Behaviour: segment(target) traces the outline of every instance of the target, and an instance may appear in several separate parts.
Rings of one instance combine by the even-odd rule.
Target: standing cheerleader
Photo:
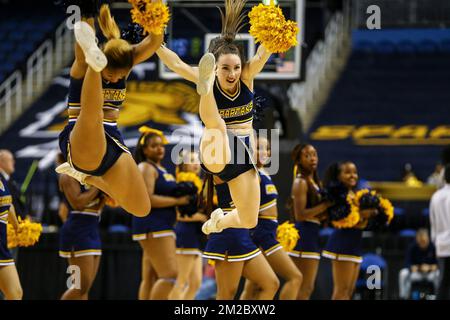
[[[165,146],[167,140],[161,131],[141,126],[140,131],[143,132],[138,141],[135,153],[135,158],[144,179],[148,196],[152,203],[151,213],[145,217],[133,217],[132,226],[133,240],[138,241],[143,251],[142,262],[142,277],[139,292],[139,299],[143,300],[152,299],[167,299],[173,287],[177,277],[176,249],[174,225],[176,220],[176,206],[189,204],[190,197],[186,196],[177,198],[173,196],[177,186],[174,176],[167,171],[161,164],[165,154]],[[153,269],[157,276],[157,280],[152,286],[152,279]]]
[[[264,165],[268,162],[270,153],[270,148],[268,140],[263,137],[258,137],[257,142],[257,164],[260,177],[260,184],[261,200],[258,224],[256,228],[250,231],[251,236],[255,244],[262,250],[264,255],[275,273],[287,281],[286,282],[280,292],[279,300],[293,300],[297,298],[302,279],[301,273],[277,240],[276,235],[278,224],[277,200],[278,196],[277,190],[270,177],[264,170]],[[250,281],[246,281],[245,287],[240,299],[254,299],[255,295],[259,289]]]
[[[217,300],[231,300],[235,297],[239,284],[241,276],[254,284],[259,290],[252,298],[258,300],[272,300],[274,297],[279,287],[279,280],[267,261],[261,253],[260,249],[255,245],[250,236],[250,230],[243,228],[228,228],[219,233],[212,233],[209,237],[202,257],[215,261],[215,271],[217,287]],[[234,209],[233,203],[227,183],[217,183],[215,187],[217,192],[219,206],[225,212],[225,216]]]
[[[352,298],[359,272],[362,259],[362,229],[366,226],[369,219],[378,213],[377,209],[366,209],[358,211],[360,216],[356,219],[356,223],[349,223],[354,226],[347,228],[340,224],[341,228],[335,229],[330,236],[322,253],[323,256],[332,260],[333,288],[332,300],[349,300]],[[358,174],[356,166],[353,162],[347,161],[330,165],[326,172],[324,182],[324,187],[328,190],[343,187],[344,194],[348,194],[350,198],[354,197],[358,181]],[[351,216],[348,212],[346,216]],[[332,223],[336,226],[339,224]]]
[[[177,265],[182,267],[178,268],[178,274],[175,286],[171,293],[170,300],[193,300],[197,292],[201,285],[202,277],[202,244],[204,235],[201,231],[201,224],[207,220],[207,216],[203,212],[203,208],[195,206],[197,208],[196,212],[188,216],[184,214],[181,206],[177,212],[177,222],[175,227],[176,237],[176,253]],[[183,177],[190,175],[194,175],[194,179],[198,180],[197,185],[198,192],[202,190],[199,174],[201,169],[199,164],[198,153],[194,152],[183,152],[181,155],[181,162],[178,166],[177,171],[177,180],[186,181]]]
[[[303,281],[298,295],[298,299],[303,300],[308,300],[313,292],[320,259],[319,238],[319,234],[321,222],[325,216],[325,212],[332,203],[326,202],[321,202],[321,194],[320,196],[321,184],[317,172],[318,161],[319,161],[316,149],[311,144],[299,144],[294,149],[292,153],[292,158],[294,162],[294,171],[295,177],[293,182],[291,198],[292,197],[295,225],[299,232],[301,237],[298,241],[296,246],[289,254],[303,275]]]
[[[242,27],[242,22],[245,16],[242,12],[246,0],[225,0],[225,15],[221,10],[222,22],[222,29],[221,36],[212,40],[209,46],[208,51],[201,59],[198,67],[192,67],[182,61],[175,53],[163,46],[157,50],[157,54],[167,67],[184,78],[197,84],[197,91],[200,95],[199,115],[205,127],[200,144],[200,156],[203,169],[228,184],[235,207],[231,212],[224,216],[220,208],[213,212],[210,219],[202,227],[203,233],[220,232],[226,228],[252,228],[256,226],[259,209],[260,196],[259,181],[257,171],[253,163],[255,148],[252,124],[253,116],[254,80],[256,76],[263,68],[271,54],[264,45],[260,45],[255,56],[247,62],[242,49],[235,40],[236,35]]]
[[[79,182],[67,175],[63,174],[59,176],[59,188],[63,197],[63,200],[69,211],[67,219],[64,223],[60,231],[60,248],[59,255],[63,258],[67,258],[70,266],[78,266],[80,269],[80,288],[69,288],[61,297],[62,300],[88,300],[88,295],[96,276],[100,264],[101,248],[101,241],[99,231],[99,225],[100,215],[105,203],[106,199],[98,188],[92,187],[88,189],[82,186]]]
[[[10,222],[17,231],[19,227],[14,207],[12,203],[12,197],[7,185],[7,181],[0,172],[0,290],[3,294],[6,300],[21,300],[23,293],[18,273],[13,259],[7,245],[7,224]]]
[[[119,112],[126,95],[126,80],[133,66],[150,58],[163,40],[162,34],[151,34],[134,46],[121,38],[119,27],[111,16],[108,5],[103,5],[100,10],[98,21],[101,31],[108,40],[101,51],[97,45],[93,18],[77,22],[74,27],[76,41],[75,50],[75,60],[71,68],[68,104],[69,122],[59,136],[59,146],[67,162],[56,168],[58,173],[64,173],[73,177],[83,184],[93,185],[113,198],[122,208],[136,216],[146,216],[150,211],[151,206],[148,195],[145,191],[145,183],[117,127]]]

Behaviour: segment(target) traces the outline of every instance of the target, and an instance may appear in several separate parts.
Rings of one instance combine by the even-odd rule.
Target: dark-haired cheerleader
[[[298,144],[292,152],[292,158],[294,162],[294,178],[291,195],[293,204],[292,208],[296,227],[300,233],[300,237],[294,249],[289,254],[303,275],[303,281],[298,295],[298,299],[303,300],[308,300],[313,292],[320,259],[319,234],[321,223],[326,217],[326,211],[331,203],[322,201],[320,192],[321,190],[321,183],[317,173],[317,169],[319,158],[316,150],[311,144]]]
[[[378,209],[369,209],[361,210],[357,213],[352,211],[350,207],[346,205],[347,199],[353,199],[355,195],[358,182],[358,174],[356,166],[353,162],[345,161],[330,165],[326,171],[324,182],[324,186],[330,193],[333,189],[342,188],[343,192],[344,205],[341,206],[337,200],[329,210],[330,219],[333,219],[333,213],[340,205],[345,211],[342,219],[331,221],[336,228],[330,236],[322,254],[326,258],[332,259],[333,287],[332,300],[349,300],[352,298],[359,272],[362,259],[362,231],[367,225],[369,219],[378,213]]]
[[[176,206],[189,204],[190,196],[178,197],[173,196],[177,187],[175,177],[166,170],[161,164],[165,154],[165,145],[167,141],[164,135],[159,131],[145,127],[140,129],[142,133],[138,141],[135,152],[136,161],[144,179],[148,195],[152,203],[152,211],[145,217],[133,217],[132,226],[133,240],[138,241],[143,251],[142,260],[142,277],[139,292],[139,299],[143,300],[152,299],[167,299],[174,286],[177,276],[176,246],[174,226],[176,219]],[[153,284],[152,279],[153,271],[157,273],[157,281]]]

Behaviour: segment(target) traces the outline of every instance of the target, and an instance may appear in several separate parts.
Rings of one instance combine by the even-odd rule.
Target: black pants
[[[439,260],[441,260],[440,271],[442,274],[437,299],[442,300],[447,300],[450,298],[449,294],[450,286],[450,257],[446,257]]]

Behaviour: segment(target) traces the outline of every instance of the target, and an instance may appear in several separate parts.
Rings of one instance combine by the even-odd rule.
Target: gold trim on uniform
[[[13,204],[12,203],[12,196],[10,195],[6,195],[8,196],[1,196],[0,199],[0,206],[9,205]]]
[[[72,256],[72,252],[74,257],[77,257],[91,255],[101,255],[102,253],[101,249],[85,249],[87,250],[73,251],[64,251],[60,250],[59,252],[59,256],[65,258],[69,258]]]
[[[269,202],[264,204],[260,206],[259,210],[260,212],[265,210],[275,205],[276,205],[277,201],[277,199],[274,199],[270,201]],[[276,217],[275,218],[276,220]]]
[[[339,254],[325,250],[322,251],[322,256],[326,257],[327,258],[339,261],[349,261],[359,263],[363,262],[362,261],[362,257],[360,256],[349,255],[343,254]]]
[[[268,249],[264,251],[265,255],[268,256],[281,249],[282,249],[281,243],[280,245],[279,243],[275,245]]]
[[[216,81],[216,85],[218,89],[222,94],[223,95],[230,100],[233,101],[239,96],[241,89],[240,81],[239,80],[237,85],[238,87],[235,93],[236,94],[229,94],[223,90],[222,89],[219,84],[217,80]]]

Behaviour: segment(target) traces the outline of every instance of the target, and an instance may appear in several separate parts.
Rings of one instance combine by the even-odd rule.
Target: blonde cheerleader
[[[160,45],[163,39],[162,28],[156,29],[137,44],[133,45],[122,39],[119,27],[111,16],[108,5],[103,5],[100,9],[98,21],[101,30],[107,41],[100,49],[97,45],[93,18],[75,23],[74,30],[76,40],[75,49],[75,60],[71,68],[68,103],[69,122],[59,135],[59,145],[66,162],[58,167],[55,171],[71,176],[83,184],[93,185],[113,198],[122,208],[136,216],[145,216],[150,212],[151,204],[145,188],[145,183],[117,127],[117,121],[121,107],[126,95],[126,80],[133,66],[148,59]],[[159,1],[148,8],[163,6]]]

